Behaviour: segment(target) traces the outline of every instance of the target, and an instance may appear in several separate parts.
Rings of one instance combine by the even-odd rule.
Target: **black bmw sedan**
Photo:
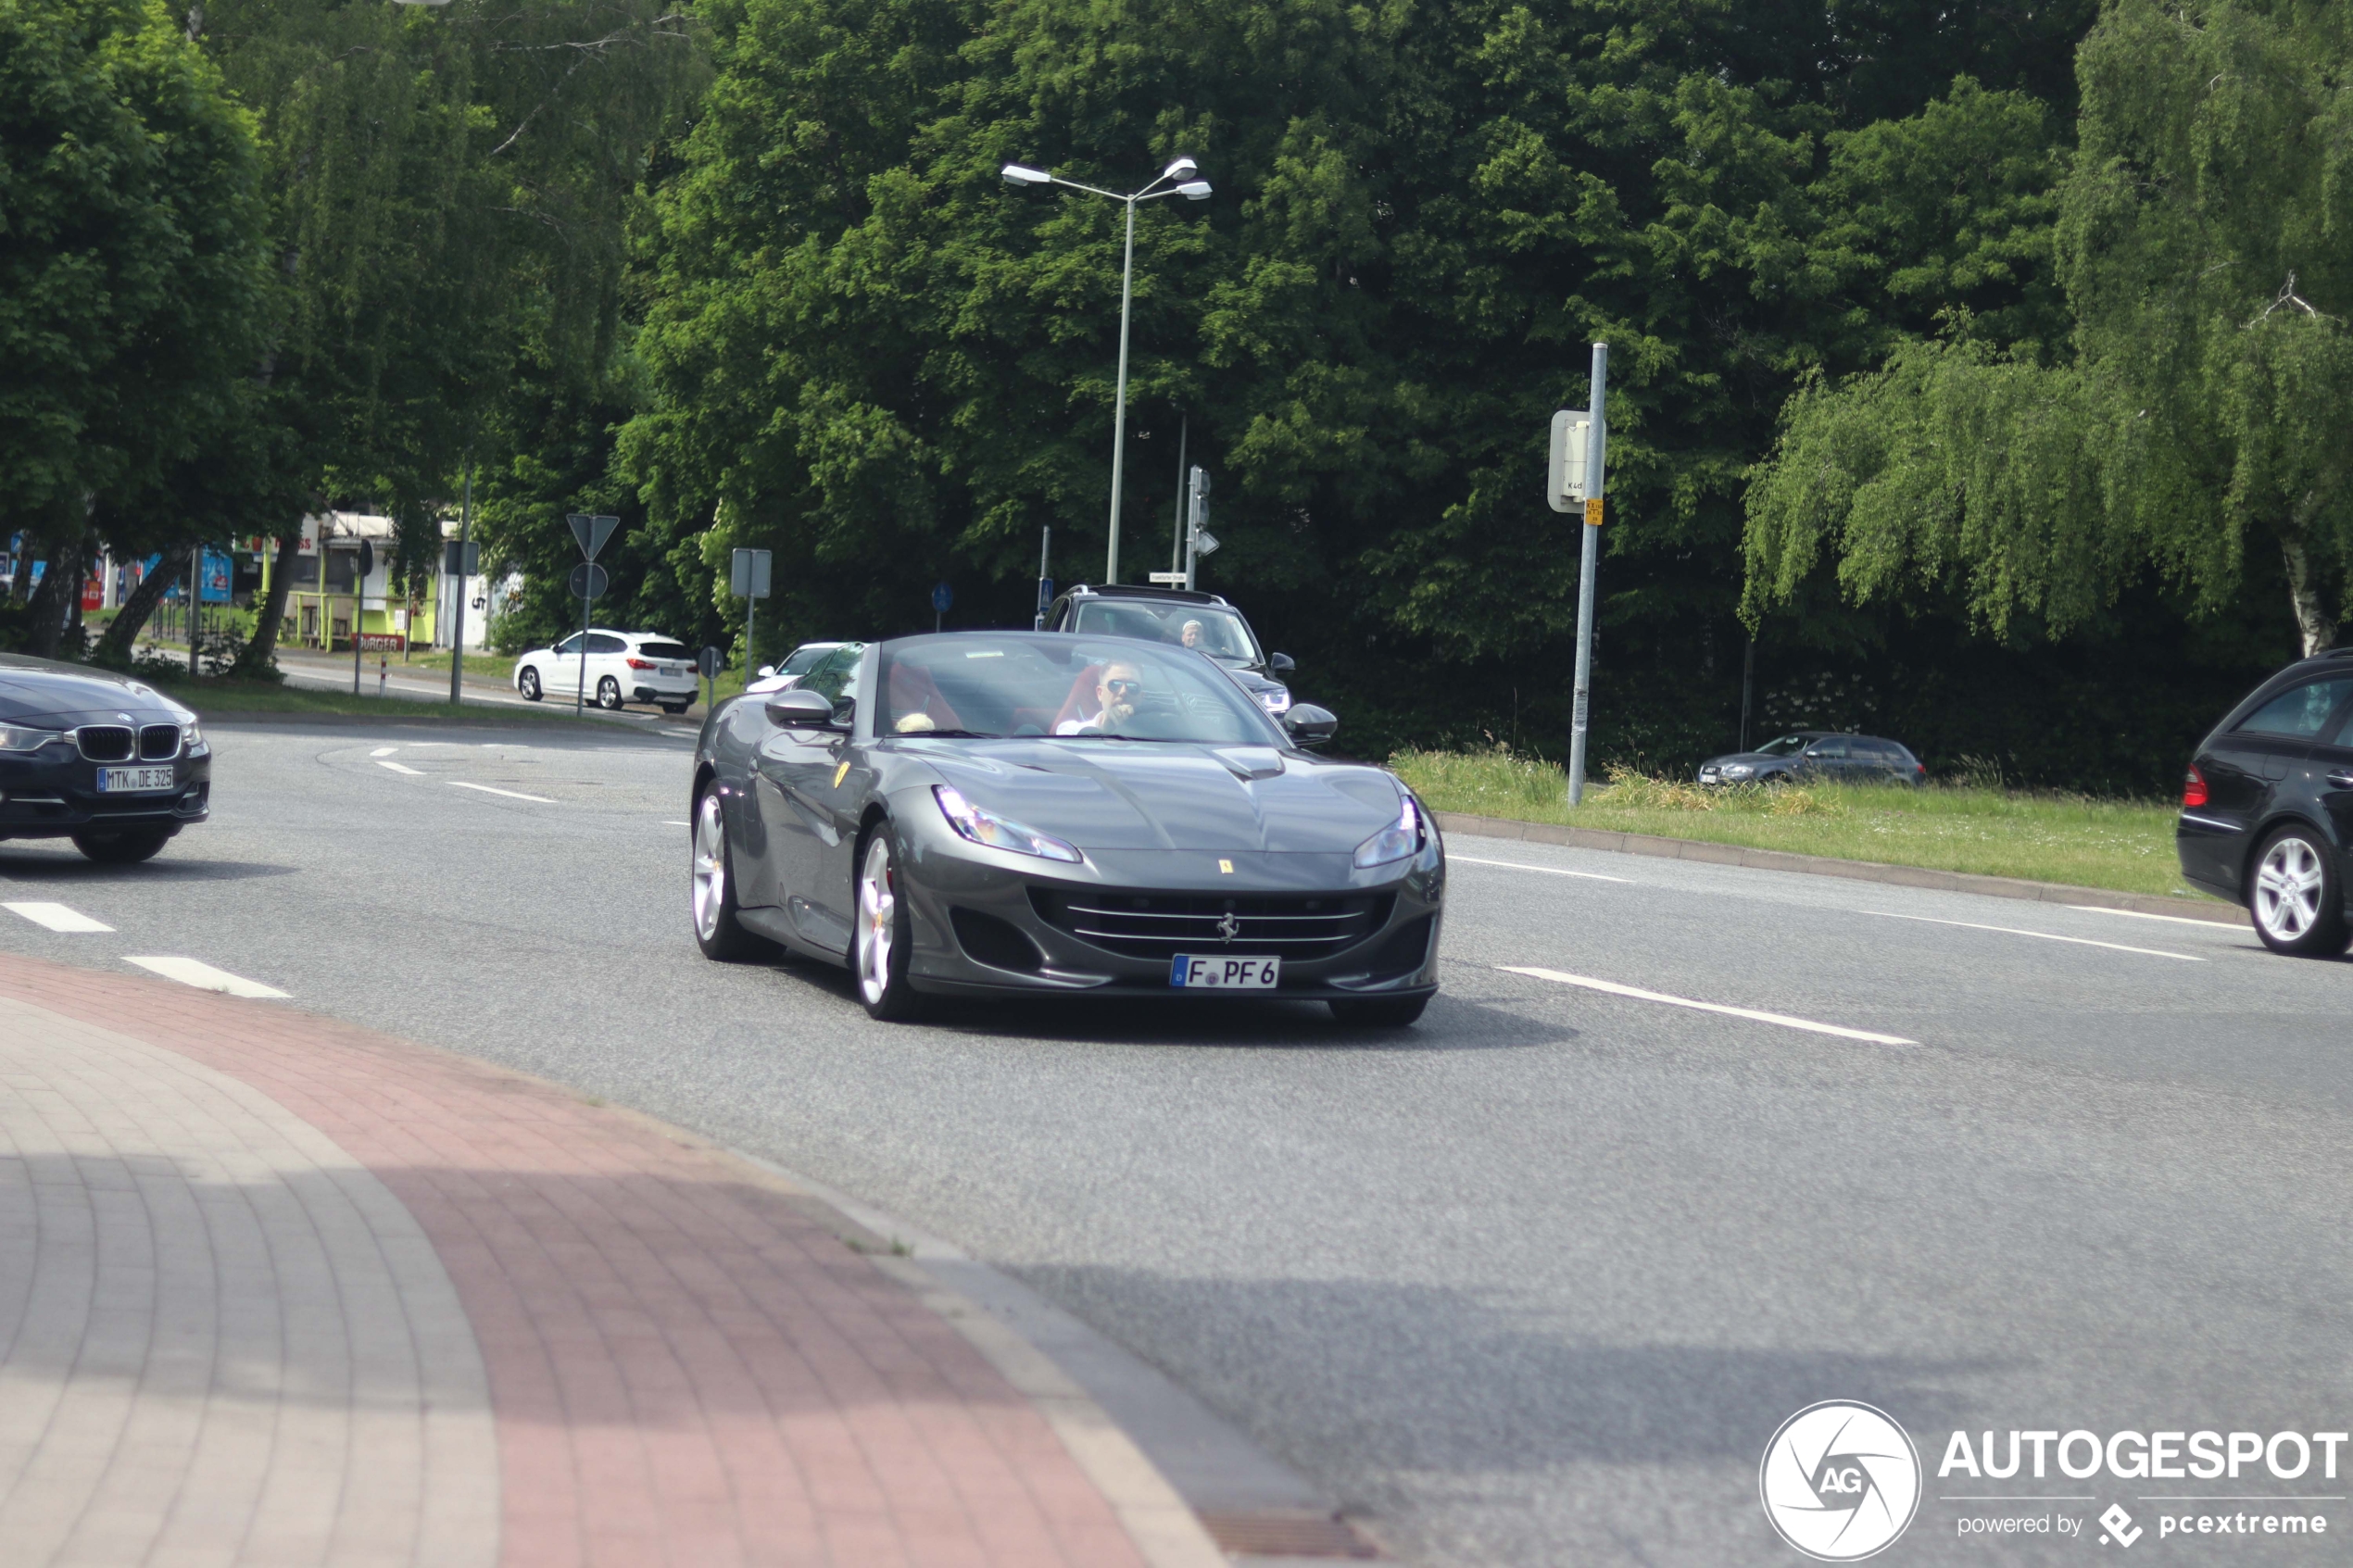
[[[92,860],[121,864],[147,859],[186,826],[208,818],[210,755],[195,713],[136,679],[84,667],[12,655],[0,655],[0,838],[68,837]]]
[[[2176,840],[2183,873],[2188,883],[2248,908],[2259,939],[2277,952],[2303,956],[2341,954],[2353,939],[2346,908],[2348,854],[2353,854],[2353,650],[2342,649],[2292,665],[2268,680],[2236,706],[2201,743],[2186,771]]]
[[[1209,659],[1192,649],[1084,633],[958,633],[868,644],[847,679],[825,687],[749,695],[722,705],[704,723],[693,785],[692,911],[698,944],[714,960],[750,956],[774,945],[849,967],[866,1008],[879,1019],[910,1016],[925,994],[1321,999],[1343,1023],[1397,1026],[1416,1021],[1434,989],[1445,857],[1435,822],[1391,773],[1313,754],[1335,727],[1327,711],[1298,704],[1277,721]]]

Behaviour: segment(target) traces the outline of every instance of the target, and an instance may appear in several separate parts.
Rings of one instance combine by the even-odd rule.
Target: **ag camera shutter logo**
[[[1768,1519],[1787,1544],[1816,1561],[1843,1562],[1868,1559],[1896,1540],[1913,1520],[1920,1499],[1922,1469],[1917,1450],[1902,1427],[1884,1412],[1866,1404],[1831,1400],[1809,1406],[1786,1420],[1768,1443],[1760,1465],[1759,1492]]]

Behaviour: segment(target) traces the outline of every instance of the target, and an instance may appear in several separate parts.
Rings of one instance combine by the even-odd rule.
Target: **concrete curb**
[[[2012,878],[1813,856],[1717,843],[1436,811],[1441,832],[1793,872],[2032,901],[2098,908],[2237,925],[2249,923],[2245,909],[2208,897],[2171,898]]]

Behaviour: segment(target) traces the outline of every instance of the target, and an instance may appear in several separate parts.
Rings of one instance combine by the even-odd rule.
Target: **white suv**
[[[698,696],[698,668],[692,651],[676,640],[656,633],[593,629],[568,636],[550,648],[533,649],[517,659],[513,676],[515,687],[526,700],[537,701],[549,695],[560,699],[582,691],[601,709],[619,709],[627,702],[658,704],[666,713],[683,713]],[[581,655],[585,638],[585,670]]]

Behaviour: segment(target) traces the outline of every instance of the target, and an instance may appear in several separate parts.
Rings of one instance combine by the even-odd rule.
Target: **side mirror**
[[[770,721],[781,727],[802,729],[829,727],[836,705],[821,693],[803,689],[789,689],[771,694],[765,700],[764,712]]]
[[[1294,742],[1302,748],[1311,748],[1327,742],[1336,732],[1338,720],[1330,711],[1315,705],[1295,703],[1283,716],[1281,722]]]
[[[774,672],[774,667],[771,665],[763,665],[758,668],[757,673],[759,678],[767,678],[773,676]]]
[[[1269,655],[1268,667],[1271,673],[1278,675],[1286,675],[1293,672],[1296,668],[1295,661],[1287,654],[1277,652]]]

